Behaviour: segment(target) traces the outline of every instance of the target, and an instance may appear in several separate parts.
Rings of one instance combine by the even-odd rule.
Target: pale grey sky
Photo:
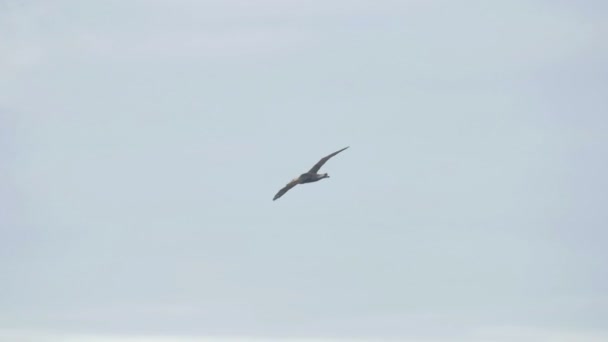
[[[0,341],[129,341],[321,341],[608,341],[608,177],[608,4],[602,1],[292,0],[103,0],[2,0],[0,8]],[[344,146],[352,146],[323,166],[332,178],[295,188],[274,203],[271,196],[289,180],[311,167],[319,158]]]

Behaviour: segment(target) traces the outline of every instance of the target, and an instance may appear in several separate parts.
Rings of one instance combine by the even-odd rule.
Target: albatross
[[[308,172],[302,174],[298,177],[292,180],[275,194],[273,201],[279,198],[296,185],[301,184],[309,183],[318,181],[325,178],[329,178],[329,175],[326,173],[319,174],[318,172],[323,165],[331,158],[341,152],[350,147],[348,146],[321,158]]]

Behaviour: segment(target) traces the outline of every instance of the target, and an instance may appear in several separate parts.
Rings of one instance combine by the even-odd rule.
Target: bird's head
[[[323,178],[330,178],[328,174],[329,173],[324,173],[323,176]]]

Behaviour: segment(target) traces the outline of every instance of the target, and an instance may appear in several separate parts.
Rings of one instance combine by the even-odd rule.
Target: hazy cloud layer
[[[196,1],[124,0],[91,2],[59,0],[55,1],[4,1],[0,3],[0,206],[0,337],[25,341],[122,341],[153,340],[215,341],[209,338],[268,339],[443,341],[605,341],[608,318],[607,242],[608,106],[608,9],[604,2],[530,1]],[[331,179],[293,189],[276,203],[271,200],[277,190],[324,155],[347,145],[352,147],[324,166]]]

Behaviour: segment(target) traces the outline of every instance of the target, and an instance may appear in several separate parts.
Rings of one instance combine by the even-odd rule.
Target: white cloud
[[[107,2],[94,6],[72,1],[46,2],[33,2],[26,6],[14,8],[4,15],[5,23],[0,28],[4,52],[0,58],[0,69],[16,72],[48,61],[80,59],[134,62],[148,60],[168,60],[268,56],[280,57],[283,52],[299,51],[318,45],[344,44],[342,33],[356,34],[364,25],[381,26],[390,22],[397,27],[385,26],[384,39],[395,40],[397,52],[403,58],[402,62],[428,72],[448,74],[494,73],[498,68],[503,72],[524,70],[566,61],[598,48],[606,26],[596,22],[591,22],[558,6],[548,7],[539,12],[533,7],[524,11],[525,3],[482,5],[476,4],[462,5],[444,1],[418,2],[381,1],[373,4],[363,1],[263,1],[259,2],[237,1],[142,1],[132,0]],[[377,38],[361,36],[372,51],[383,47],[371,42]]]
[[[183,336],[119,335],[89,334],[67,334],[40,332],[30,332],[15,330],[0,330],[0,340],[16,342],[280,342],[369,342],[374,341],[427,342],[560,342],[603,342],[608,340],[608,332],[598,331],[573,331],[557,329],[553,330],[511,326],[491,327],[477,329],[467,337],[457,336],[437,339],[419,338],[401,338],[397,339],[375,338],[321,338],[275,337],[235,337]]]
[[[602,331],[574,331],[562,329],[555,329],[555,330],[535,328],[511,326],[505,326],[503,327],[491,327],[479,329],[473,334],[474,338],[472,341],[513,342],[511,341],[526,342],[600,342],[608,341],[608,332]]]
[[[246,334],[262,330],[266,321],[274,333],[296,327],[323,336],[380,334],[414,336],[409,327],[418,327],[426,342],[577,341],[606,341],[606,332],[540,329],[516,325],[571,321],[570,327],[600,325],[605,301],[599,302],[602,253],[591,262],[591,252],[567,259],[568,240],[555,247],[533,237],[534,227],[517,232],[518,223],[538,218],[553,220],[553,212],[520,216],[519,208],[552,207],[553,201],[536,202],[522,197],[571,198],[566,191],[518,190],[539,174],[550,176],[555,169],[573,173],[554,184],[578,184],[584,177],[552,160],[552,153],[571,164],[561,147],[573,146],[571,124],[563,135],[553,129],[560,119],[536,121],[535,95],[517,88],[485,91],[484,80],[533,77],[538,70],[561,75],[566,66],[578,73],[585,62],[606,55],[605,22],[600,16],[590,19],[548,2],[515,2],[381,1],[112,0],[97,2],[31,0],[0,15],[0,103],[15,113],[15,136],[8,145],[20,161],[8,164],[26,204],[14,219],[37,228],[18,230],[4,243],[33,264],[12,256],[7,259],[9,284],[0,318],[0,325],[37,329],[52,326],[66,332],[105,328],[104,332],[137,331],[137,326],[165,324],[168,332],[219,330]],[[297,152],[318,149],[312,144],[329,145],[330,139],[359,140],[359,156],[340,160],[355,173],[382,170],[383,177],[353,177],[359,203],[337,208],[372,208],[368,210],[350,210],[344,221],[338,213],[326,238],[319,240],[314,229],[285,229],[284,221],[300,228],[317,219],[309,213],[294,220],[289,211],[269,211],[257,198],[274,194],[275,179],[261,174],[274,168],[280,185],[285,176],[280,168],[299,170]],[[459,244],[406,229],[410,249],[397,237],[379,241],[387,231],[363,233],[374,219],[396,229],[406,224],[464,225],[466,215],[501,226],[512,225],[504,239],[466,232]],[[0,330],[0,342],[264,341],[268,339],[42,333]],[[404,197],[378,197],[376,189],[403,189],[420,185],[419,197],[406,192],[422,213],[418,221],[403,217]],[[553,288],[544,300],[529,300],[531,291],[560,284],[573,293],[590,291],[588,299],[561,303]],[[430,163],[412,167],[409,162],[455,155],[464,155],[462,166],[450,174]],[[402,260],[421,261],[410,273],[385,272]],[[606,125],[592,126],[581,119],[585,139]],[[423,306],[433,314],[412,318],[413,305]],[[372,241],[376,243],[363,263],[354,263]],[[475,91],[442,91],[442,83]],[[590,244],[589,234],[577,226],[580,241]],[[579,101],[599,111],[601,101]],[[226,274],[211,281],[204,278],[219,270]],[[449,291],[436,284],[453,277]],[[306,286],[312,279],[322,279],[310,293]],[[337,339],[290,339],[294,341],[348,341]],[[485,284],[481,291],[473,291],[468,283]],[[359,231],[344,224],[360,220]],[[269,316],[259,318],[256,308],[262,307]],[[292,134],[300,149],[285,140]],[[538,89],[551,85],[523,82]],[[550,109],[560,99],[550,94]],[[317,247],[316,255],[308,257],[311,244]],[[484,268],[500,271],[488,278]],[[395,318],[382,315],[394,307]],[[568,88],[569,103],[577,92]],[[494,327],[506,321],[517,326]],[[514,300],[493,293],[510,293]],[[377,304],[379,315],[368,313]],[[252,287],[233,289],[235,283]],[[446,316],[436,315],[453,306]],[[415,237],[433,238],[421,243]],[[511,269],[522,277],[508,276]],[[462,202],[459,193],[471,196]]]
[[[361,339],[314,338],[302,338],[276,337],[272,338],[252,337],[203,337],[171,336],[121,335],[116,335],[74,334],[66,334],[43,332],[31,332],[15,330],[4,330],[0,329],[0,341],[25,342],[277,342],[281,341],[288,342],[355,342],[379,341],[376,339],[371,340]]]

